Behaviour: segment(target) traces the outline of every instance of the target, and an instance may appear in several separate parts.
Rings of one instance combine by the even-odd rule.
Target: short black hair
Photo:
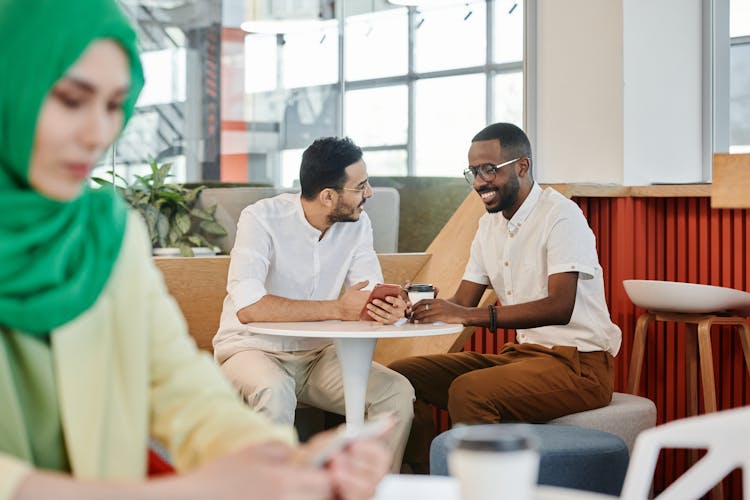
[[[338,189],[342,188],[347,179],[346,168],[362,159],[362,150],[350,138],[324,137],[315,140],[303,153],[300,169],[301,196],[310,200],[319,194],[323,189],[330,188]]]
[[[487,126],[472,138],[472,142],[491,140],[495,139],[498,140],[503,151],[508,156],[503,160],[508,160],[519,157],[527,157],[531,160],[532,153],[529,139],[522,129],[510,123],[504,123],[500,122]]]

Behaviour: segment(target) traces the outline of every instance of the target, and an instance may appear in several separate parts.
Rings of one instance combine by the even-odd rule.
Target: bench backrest
[[[212,351],[212,339],[218,328],[223,302],[226,295],[227,274],[230,260],[229,256],[184,258],[178,257],[154,257],[155,263],[162,273],[170,294],[175,298],[187,321],[190,335],[194,338],[199,348]],[[430,258],[429,254],[419,253],[409,254],[379,254],[378,258],[384,271],[384,280],[389,283],[402,283],[407,280],[412,280]]]
[[[479,219],[486,211],[479,198],[472,191],[428,248],[426,253],[382,254],[378,255],[386,282],[402,284],[407,279],[416,283],[431,283],[438,287],[443,298],[451,296],[460,282],[468,259],[470,247]],[[194,337],[199,348],[211,351],[213,338],[218,328],[224,298],[226,294],[226,283],[229,260],[228,256],[185,258],[161,257],[155,258],[156,265],[163,273],[168,289],[177,301],[187,321],[190,334]],[[394,360],[413,355],[454,352],[462,349],[466,341],[474,332],[474,328],[470,327],[457,334],[440,336],[393,339],[382,339],[378,342],[374,359],[386,365]],[[497,296],[489,289],[482,298],[481,307],[495,302]]]

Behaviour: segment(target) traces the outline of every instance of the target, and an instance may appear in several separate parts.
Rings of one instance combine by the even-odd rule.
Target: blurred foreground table
[[[428,498],[432,500],[460,500],[458,481],[454,478],[445,476],[411,475],[387,475],[380,484],[373,500],[414,500],[418,498]],[[537,486],[534,498],[536,500],[611,500],[617,498],[612,496],[572,489],[547,486]],[[498,498],[502,491],[502,485],[497,485]]]

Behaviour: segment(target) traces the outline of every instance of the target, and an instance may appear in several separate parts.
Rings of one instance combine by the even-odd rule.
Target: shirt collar
[[[295,204],[297,216],[302,226],[304,232],[311,238],[320,239],[321,233],[318,229],[311,225],[305,216],[301,201],[301,193],[296,194],[296,202]]]
[[[508,230],[510,234],[514,234],[517,232],[528,217],[538,202],[542,192],[542,190],[536,182],[534,182],[530,191],[523,203],[508,222]]]

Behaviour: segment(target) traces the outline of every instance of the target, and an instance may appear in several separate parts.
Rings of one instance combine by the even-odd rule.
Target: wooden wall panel
[[[613,321],[621,327],[623,334],[622,348],[616,359],[616,390],[624,393],[636,319],[643,312],[630,302],[621,283],[626,279],[648,279],[692,282],[750,290],[750,269],[747,263],[750,246],[750,220],[746,209],[711,209],[709,197],[648,198],[644,197],[578,197],[573,199],[580,206],[596,236],[600,261],[604,270],[605,290]],[[659,322],[654,325],[648,337],[640,393],[656,402],[658,424],[687,416],[684,326]],[[726,409],[750,404],[750,379],[745,367],[738,335],[728,327],[715,327],[712,337],[719,409]],[[686,469],[687,461],[686,452],[671,450],[661,455],[655,478],[655,491],[660,492]],[[500,332],[495,336],[481,330],[466,342],[465,349],[494,353],[505,341],[513,340],[513,332]],[[726,498],[741,498],[740,476],[735,472],[725,483]],[[441,423],[446,426],[448,420],[442,414]]]

